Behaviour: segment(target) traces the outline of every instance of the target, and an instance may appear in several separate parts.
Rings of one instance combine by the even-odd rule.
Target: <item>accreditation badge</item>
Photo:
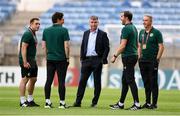
[[[142,48],[145,49],[146,49],[146,44],[143,44]]]

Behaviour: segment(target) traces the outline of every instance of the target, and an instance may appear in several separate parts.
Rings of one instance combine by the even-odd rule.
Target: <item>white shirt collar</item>
[[[94,31],[90,31],[90,33],[97,33],[98,32],[98,28]]]

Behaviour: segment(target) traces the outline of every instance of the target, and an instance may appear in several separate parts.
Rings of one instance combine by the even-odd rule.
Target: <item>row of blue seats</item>
[[[169,17],[169,18],[158,17],[157,19],[155,16],[153,23],[156,24],[168,25],[170,24],[175,25],[179,25],[180,23],[180,17],[178,18]],[[87,18],[81,19],[76,18],[72,19],[74,18],[69,19],[65,18],[65,24],[68,25],[75,25],[73,26],[81,25],[85,25],[89,23],[88,20],[89,22],[88,16]],[[110,24],[108,23],[118,24],[120,23],[120,19],[110,18],[104,19],[100,17],[99,20],[101,25],[102,24]],[[53,22],[49,19],[44,19],[40,18],[42,19],[41,21],[41,25],[51,25],[52,23]],[[133,20],[134,23],[137,24],[141,24],[143,21],[143,17],[134,17]]]
[[[90,12],[100,12],[104,13],[103,12],[107,13],[118,12],[126,10],[129,10],[133,12],[144,13],[142,12],[158,13],[180,13],[179,9],[178,11],[177,8],[160,8],[162,7],[158,8],[141,8],[143,7],[135,8],[119,7],[111,7],[113,6],[106,7],[102,6],[97,8],[97,7],[90,6],[88,7],[84,6],[80,7],[79,6],[75,7],[59,6],[58,7],[54,7],[48,10],[47,12],[51,13],[55,11],[73,12],[79,13],[80,11],[80,13],[87,12],[87,13]]]
[[[95,7],[102,6],[106,7],[109,6],[119,6],[123,7],[124,3],[125,2],[120,1],[116,1],[112,0],[114,1],[105,1],[107,2],[101,1],[94,1],[96,2],[88,1],[84,1],[84,2],[82,1],[74,3],[67,3],[63,6],[68,7],[75,7],[79,6],[80,7],[85,6],[87,7],[92,6],[90,7],[97,6]],[[149,4],[153,7],[161,7],[161,8],[163,7],[168,8],[166,7],[171,8],[178,8],[180,7],[180,3],[178,2],[163,2],[157,1],[159,2],[148,2],[148,4]],[[142,2],[140,7],[144,4]],[[131,6],[131,3],[130,4]],[[133,8],[133,5],[132,6]]]
[[[167,44],[173,44],[173,46],[178,47],[180,47],[179,44],[180,46],[180,38],[179,37],[172,37],[171,35],[171,40],[173,38],[173,40],[169,41],[168,38],[164,38],[164,43]],[[81,31],[81,34],[77,35],[78,34],[74,35],[70,35],[70,40],[72,41],[69,41],[75,44],[80,43],[81,43],[82,39],[82,37],[83,33]],[[12,39],[12,43],[17,45],[19,41],[22,36],[22,34],[19,34],[15,35]],[[112,39],[111,42],[115,42],[120,41],[119,36],[118,37],[115,33],[114,36],[111,36]],[[38,43],[41,44],[42,39],[42,35],[41,34],[37,34]],[[112,33],[111,33],[112,35],[114,34]],[[176,46],[177,45],[179,46]]]
[[[79,12],[76,12],[76,10],[72,10],[72,12],[70,12],[66,10],[62,11],[64,10],[50,10],[47,12],[41,15],[41,18],[51,18],[51,15],[55,12],[57,11],[64,12],[65,18],[69,19],[70,18],[74,18],[72,19],[76,18],[81,19],[82,17],[82,19],[90,17],[92,15],[97,15],[102,18],[110,18],[110,19],[114,18],[119,19],[119,12],[122,11],[123,11],[123,9],[119,9],[119,10],[116,11],[118,12],[108,12],[110,13],[104,12],[99,12],[98,10],[96,11],[89,11],[91,12],[86,11],[82,12],[83,11]],[[176,12],[174,8],[174,10],[168,10],[167,12],[167,8],[165,12],[165,10],[159,10],[157,11],[153,10],[156,12],[150,11],[147,12],[147,11],[143,9],[144,10],[139,10],[139,11],[135,9],[131,9],[129,10],[133,12],[135,18],[137,18],[141,16],[141,17],[145,14],[152,14],[155,18],[160,19],[164,18],[163,19],[163,20],[165,19],[170,20],[168,19],[172,20],[175,19],[179,19],[180,15],[180,11],[176,10]],[[172,17],[172,14],[176,14],[176,16]]]
[[[16,7],[12,6],[0,6],[0,12],[4,12],[10,14],[14,13],[16,11]]]
[[[153,15],[155,20],[154,20],[153,24],[164,25],[179,25],[180,23],[180,10],[176,9],[180,8],[180,4],[178,2],[177,4],[171,3],[169,4],[165,2],[163,2],[163,4],[153,2],[151,3],[152,7],[145,8],[140,6],[141,7],[134,7],[136,6],[130,7],[123,7],[121,2],[118,0],[108,0],[104,1],[100,0],[100,1],[87,0],[87,1],[74,2],[70,2],[63,5],[61,4],[56,4],[46,12],[42,14],[40,18],[41,20],[41,25],[40,29],[37,34],[38,40],[41,41],[43,29],[51,25],[52,25],[51,18],[52,14],[57,11],[63,12],[64,14],[65,22],[64,26],[68,28],[69,30],[70,37],[73,42],[80,42],[82,38],[83,31],[89,28],[88,21],[90,16],[92,15],[96,15],[99,17],[100,21],[100,28],[103,29],[105,24],[120,24],[120,19],[119,15],[120,11],[129,10],[133,12],[134,16],[133,20],[134,24],[138,25],[143,23],[142,19],[144,13],[152,14]],[[13,40],[18,41],[16,40],[22,37],[20,36],[23,32],[22,32],[15,36]],[[173,16],[171,15],[175,13],[177,16],[171,17]],[[171,8],[168,6],[172,6]]]
[[[69,32],[69,34],[74,36],[77,35],[82,35],[82,34],[85,30],[89,28],[89,25],[81,25],[85,27],[83,28],[87,28],[82,30],[78,29],[70,29],[69,26],[64,25],[64,27],[68,28]],[[159,27],[162,33],[166,34],[167,35],[169,33],[173,34],[171,35],[175,35],[179,34],[178,31],[179,33],[179,28],[175,29],[177,28],[172,29],[174,28],[169,28],[168,30],[167,26],[163,28],[161,27]],[[41,30],[37,31],[37,36],[41,36],[43,32],[44,29],[50,26],[49,24],[47,27],[47,25],[44,27],[43,28],[41,24],[40,29]],[[17,33],[17,35],[22,35],[24,32],[28,27],[27,25],[23,30]],[[116,31],[116,33],[119,33],[119,30],[108,30],[111,32],[109,33],[114,33],[114,31]],[[99,25],[99,28],[103,30],[104,30],[104,26],[103,25]],[[156,24],[154,24],[155,26],[156,28]],[[136,23],[135,25],[137,25]]]
[[[180,8],[180,2],[153,2],[150,4],[154,7],[167,8]]]
[[[88,25],[86,28],[87,29],[81,29],[83,30],[77,29],[69,29],[69,27],[65,25],[65,28],[66,26],[69,30],[70,37],[72,42],[74,43],[78,43],[81,42],[82,36],[84,30],[88,29]],[[13,37],[12,42],[12,43],[17,44],[23,33],[25,29],[24,30],[20,32],[15,36]],[[168,34],[166,33],[171,33],[171,37],[172,38],[176,38],[177,32],[178,31],[174,30],[170,29],[171,30],[162,30],[162,32]],[[37,37],[39,42],[41,42],[43,29],[42,24],[41,27],[39,31],[37,33]],[[118,34],[111,34],[114,33],[114,31],[110,31],[111,35],[111,36],[113,35],[117,35],[112,37],[112,38],[118,38],[119,40],[119,36],[117,36]],[[172,33],[176,33],[174,34],[175,36],[176,37],[172,37],[173,34]],[[103,27],[101,26],[98,28],[103,29]],[[118,29],[116,33],[119,33]],[[49,27],[47,26],[43,28]]]
[[[101,21],[101,19],[104,20],[119,20],[119,16],[120,18],[119,14],[96,14],[98,13],[94,14],[96,13],[86,14],[85,13],[79,14],[73,14],[75,13],[69,14],[65,13],[64,16],[65,19],[71,22],[71,21],[76,22],[72,20],[81,20],[83,24],[84,20],[87,20],[90,16],[95,15],[97,15],[98,16]],[[172,16],[173,15],[163,14],[153,14],[153,18],[156,20],[169,20],[173,21],[176,20],[180,20],[180,15]],[[45,19],[45,22],[48,21],[46,22],[50,21],[51,17],[52,14],[50,13],[49,15],[47,12],[47,14],[40,17],[42,20],[43,18],[43,22]],[[137,14],[135,13],[133,17],[134,20],[140,20],[142,19],[144,14]]]
[[[14,12],[15,14],[16,8],[16,4],[8,1],[9,0],[4,1],[6,0],[2,0],[0,3],[0,23],[2,23],[6,21],[7,19],[11,17]]]
[[[82,39],[83,31],[69,31],[71,42],[75,42],[79,43]],[[24,33],[24,30],[19,32],[14,36],[12,38],[11,44],[12,43],[17,45],[21,38],[23,33]],[[41,42],[42,38],[42,31],[41,30],[37,32],[36,34],[39,44]]]
[[[88,18],[92,15],[98,15],[100,18],[105,19],[111,19],[115,18],[116,20],[119,19],[119,15],[118,11],[116,14],[116,12],[108,13],[95,12],[89,13],[84,12],[82,13],[66,12],[64,12],[64,17],[68,19],[72,19],[70,18],[75,19],[75,18],[80,19],[84,19]],[[177,19],[177,21],[180,17],[180,12],[178,13],[179,12],[174,13],[177,15],[172,17],[172,13],[171,12],[167,13],[167,12],[160,14],[162,13],[148,13],[144,11],[143,13],[143,11],[141,12],[135,11],[133,14],[135,15],[132,17],[137,18],[142,18],[144,14],[152,14],[155,19],[170,20]],[[55,9],[53,13],[52,10],[50,13],[49,11],[41,15],[41,18],[46,19],[52,18],[51,17],[52,15],[55,11]]]

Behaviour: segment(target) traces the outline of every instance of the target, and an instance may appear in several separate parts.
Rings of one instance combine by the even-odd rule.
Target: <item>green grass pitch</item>
[[[57,90],[57,88],[52,87],[51,100],[52,101],[55,108],[51,109],[45,109],[44,106],[45,102],[44,97],[44,92],[43,88],[35,88],[34,95],[35,100],[39,105],[40,103],[41,107],[31,108],[30,107],[24,108],[20,108],[19,105],[19,94],[18,87],[0,87],[0,115],[53,115],[180,115],[180,91],[178,90],[160,90],[159,94],[158,109],[154,110],[150,110],[146,109],[136,111],[120,110],[113,110],[109,108],[109,104],[113,104],[117,102],[119,98],[120,94],[120,90],[118,89],[102,89],[101,94],[98,105],[96,108],[91,108],[90,106],[93,95],[93,89],[91,89],[87,88],[85,94],[84,99],[83,99],[81,108],[77,108],[61,109],[58,108],[59,102]],[[71,105],[74,103],[76,95],[77,89],[78,88],[67,87],[66,90],[66,101],[67,105]],[[131,106],[133,102],[132,97],[130,92],[129,90],[125,103],[125,108],[127,108]],[[144,89],[140,89],[139,92],[140,101],[141,105],[144,103]]]

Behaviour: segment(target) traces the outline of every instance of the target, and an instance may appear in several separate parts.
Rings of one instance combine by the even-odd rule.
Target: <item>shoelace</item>
[[[135,106],[133,107],[131,107],[130,110],[135,110],[139,109]]]

